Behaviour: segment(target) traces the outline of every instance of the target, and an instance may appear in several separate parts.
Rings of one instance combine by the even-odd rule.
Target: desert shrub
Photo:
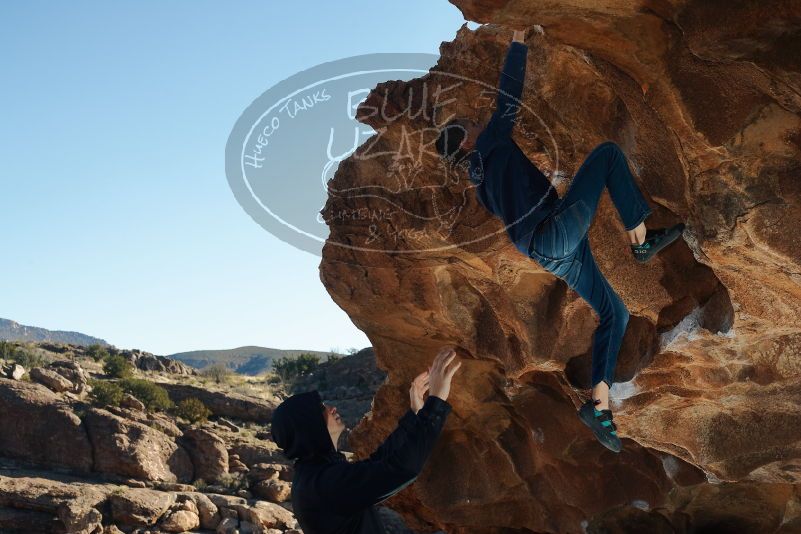
[[[5,340],[1,340],[0,343],[0,359],[10,360],[14,354],[16,350],[16,345]]]
[[[120,403],[125,393],[118,383],[93,379],[89,382],[92,387],[90,394],[92,401],[95,405],[103,407],[108,406],[118,406]]]
[[[86,347],[86,355],[90,357],[95,361],[100,361],[105,359],[109,357],[109,353],[104,347],[99,344],[93,344]]]
[[[281,377],[275,374],[270,374],[266,377],[265,382],[268,384],[277,384],[281,382]]]
[[[352,347],[347,350],[348,355],[352,355],[356,354],[359,350],[358,348]]]
[[[148,411],[163,411],[175,407],[167,392],[163,387],[144,379],[128,378],[118,382],[124,391],[131,394],[143,403]]]
[[[12,345],[5,350],[10,351],[5,358],[19,364],[27,370],[29,370],[35,367],[42,367],[51,362],[43,354],[35,349],[27,347]]]
[[[203,491],[207,488],[208,484],[204,479],[200,478],[196,480],[195,480],[192,485],[194,486],[197,491]]]
[[[212,379],[219,384],[227,382],[233,372],[224,364],[220,363],[216,363],[201,369],[201,375],[203,376]]]
[[[297,378],[311,373],[319,366],[319,357],[310,353],[303,353],[295,357],[286,356],[273,361],[273,370],[284,382],[291,383]]]
[[[131,377],[134,369],[131,363],[121,355],[110,355],[105,358],[103,369],[105,374],[114,378],[121,378],[123,379]]]
[[[223,486],[234,492],[243,489],[249,489],[249,483],[247,478],[244,473],[228,473],[225,473],[220,476],[217,482]]]
[[[344,357],[343,356],[335,353],[331,352],[327,354],[326,359],[327,362],[332,362],[340,360]]]
[[[184,399],[177,404],[175,412],[179,416],[193,423],[205,421],[211,413],[211,412],[202,401],[194,397],[190,397],[185,399]]]

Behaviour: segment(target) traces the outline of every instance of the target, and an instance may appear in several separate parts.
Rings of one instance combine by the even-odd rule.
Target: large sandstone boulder
[[[278,504],[262,501],[256,501],[250,505],[233,505],[232,508],[238,511],[240,521],[247,521],[262,529],[277,528],[283,530],[296,527],[297,522],[292,513]]]
[[[210,483],[217,481],[223,475],[228,473],[229,457],[225,441],[209,430],[201,428],[190,428],[185,430],[182,438],[179,442],[189,454],[194,466],[194,478],[203,480]]]
[[[200,526],[200,520],[198,514],[195,512],[187,510],[175,510],[177,511],[170,512],[160,524],[160,528],[167,532],[182,532],[194,530]]]
[[[133,398],[124,404],[128,407],[123,407],[121,402],[121,407],[110,406],[104,407],[107,411],[124,419],[129,419],[149,426],[173,438],[177,438],[183,434],[173,418],[161,412],[148,412],[144,410],[139,410],[138,405],[133,402],[140,402],[135,397],[129,396]],[[126,400],[124,396],[123,402]]]
[[[16,363],[12,362],[0,364],[0,377],[16,380],[21,380],[24,375],[27,371],[22,366]]]
[[[379,84],[359,108],[356,117],[379,133],[340,165],[330,184],[332,191],[396,190],[396,184],[414,184],[388,196],[331,194],[321,213],[331,227],[320,267],[321,279],[334,300],[371,339],[379,366],[390,374],[373,401],[372,412],[350,435],[361,458],[374,450],[408,406],[408,385],[444,344],[457,345],[464,361],[448,399],[454,407],[440,441],[415,484],[391,500],[414,527],[480,534],[500,531],[581,532],[595,517],[629,530],[641,519],[656,528],[667,519],[672,528],[713,532],[720,525],[754,524],[759,533],[782,525],[782,505],[798,510],[797,486],[801,481],[800,357],[801,279],[801,164],[801,3],[789,0],[731,3],[679,0],[672,2],[479,1],[452,0],[468,20],[490,23],[473,31],[462,27],[453,42],[442,43],[438,64],[423,78]],[[597,316],[575,292],[512,246],[501,222],[480,205],[465,171],[450,172],[432,151],[436,130],[454,115],[486,121],[494,110],[497,84],[511,35],[511,28],[529,27],[527,77],[513,141],[553,180],[562,196],[587,154],[601,141],[614,140],[629,158],[630,167],[654,211],[648,227],[686,222],[685,237],[644,266],[633,261],[619,217],[605,192],[588,235],[595,259],[631,312],[611,398],[625,449],[618,456],[603,449],[574,415],[589,374],[589,357]],[[335,217],[344,212],[391,213],[385,220]],[[738,491],[719,492],[707,481],[731,483]]]
[[[171,437],[158,430],[141,423],[126,419],[102,409],[93,408],[86,411],[85,422],[94,452],[94,467],[96,471],[144,480],[174,482],[190,482],[193,478],[193,467],[189,456],[183,448],[177,445]]]
[[[196,375],[197,371],[184,363],[167,357],[153,354],[135,349],[131,350],[115,350],[114,352],[120,354],[125,358],[135,367],[144,371],[151,371],[174,374],[187,375]]]
[[[264,400],[232,392],[211,391],[200,387],[184,384],[158,383],[168,391],[170,398],[176,403],[191,397],[197,398],[216,416],[229,417],[245,421],[252,421],[264,423],[269,422],[275,405]]]
[[[60,398],[49,389],[39,384],[0,378],[0,455],[7,456],[46,466],[66,468],[78,472],[88,472],[92,470],[93,462],[92,447],[85,427],[80,418],[66,405],[61,404]]]
[[[109,502],[113,521],[119,525],[132,526],[150,526],[156,523],[175,501],[175,494],[168,492],[164,492],[141,488],[130,488],[109,495]]]
[[[194,504],[198,514],[201,528],[211,530],[215,530],[221,519],[217,506],[209,497],[202,493],[194,492],[177,493],[177,501],[180,502],[190,501]]]
[[[4,507],[37,512],[55,517],[69,534],[91,534],[101,527],[102,515],[97,509],[106,499],[111,489],[82,483],[66,483],[41,478],[27,477],[8,477],[0,475],[0,509]],[[44,522],[44,516],[37,515],[30,518],[38,523]],[[13,520],[18,521],[21,517],[17,515]],[[29,526],[28,532],[36,532]],[[0,514],[1,521],[4,514]]]
[[[255,496],[274,503],[280,503],[289,500],[291,495],[291,484],[285,481],[276,479],[270,479],[257,482],[250,487]]]
[[[63,392],[72,390],[74,386],[70,381],[54,371],[52,370],[38,367],[31,369],[29,374],[32,380],[44,385],[55,392]]]
[[[48,364],[48,369],[57,373],[69,381],[72,385],[71,392],[78,394],[82,393],[87,387],[89,376],[77,362],[68,360],[58,360]]]

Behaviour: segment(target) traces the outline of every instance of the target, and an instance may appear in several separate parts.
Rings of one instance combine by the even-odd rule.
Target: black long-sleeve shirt
[[[558,195],[548,179],[528,158],[510,136],[522,103],[528,46],[524,43],[513,41],[508,49],[500,79],[496,108],[484,130],[479,134],[474,148],[469,157],[471,181],[476,185],[476,194],[483,206],[495,215],[501,218],[505,224],[507,233],[518,250],[527,255],[534,228],[551,210],[558,200]]]
[[[451,407],[449,403],[435,396],[429,396],[417,414],[410,409],[401,417],[397,427],[367,459],[350,462],[339,451],[329,451],[321,457],[310,459],[301,459],[296,462],[292,488],[292,500],[293,510],[305,534],[381,534],[385,532],[375,505],[396,494],[415,480],[422,469],[441,431]]]

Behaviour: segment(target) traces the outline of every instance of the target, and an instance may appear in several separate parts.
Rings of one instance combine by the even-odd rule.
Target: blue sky
[[[0,146],[0,226],[4,230],[0,268],[0,317],[51,329],[74,330],[101,337],[120,347],[137,348],[163,354],[196,349],[225,348],[253,344],[289,349],[363,348],[370,342],[331,299],[319,279],[319,257],[293,248],[262,229],[242,210],[230,190],[224,172],[224,148],[232,126],[248,104],[276,82],[319,63],[370,52],[421,52],[437,54],[440,42],[451,40],[464,20],[458,10],[446,1],[407,0],[402,4],[385,1],[303,2],[182,1],[0,2],[1,95]]]

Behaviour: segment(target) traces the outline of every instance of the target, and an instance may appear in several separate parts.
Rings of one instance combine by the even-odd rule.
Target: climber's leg
[[[617,355],[628,320],[629,314],[621,300],[599,269],[590,250],[588,238],[586,234],[578,240],[578,245],[566,254],[564,250],[571,247],[573,230],[579,226],[572,217],[576,212],[566,210],[561,217],[554,217],[544,222],[536,231],[529,254],[548,271],[562,279],[584,299],[598,314],[600,323],[594,335],[592,366],[592,385],[594,389],[601,381],[605,381],[607,388],[599,387],[598,392],[602,394],[602,407],[606,408],[608,404],[608,388],[612,386]]]
[[[589,245],[588,239],[585,237],[578,248],[572,262],[580,271],[572,287],[583,299],[587,301],[597,314],[600,320],[599,325],[594,334],[592,353],[592,385],[595,389],[602,382],[606,383],[601,391],[607,393],[613,382],[618,354],[630,315],[623,302],[614,290],[596,264]],[[601,408],[608,408],[608,397],[602,400]]]
[[[636,233],[644,230],[644,219],[652,212],[634,181],[624,154],[615,143],[608,141],[596,146],[588,155],[576,173],[567,191],[552,213],[538,225],[534,232],[530,245],[529,254],[533,249],[538,255],[552,259],[563,259],[572,256],[581,240],[585,237],[596,211],[601,194],[607,188],[627,231]]]
[[[593,336],[592,355],[592,372],[593,400],[587,401],[579,412],[580,417],[593,431],[598,439],[607,447],[614,451],[619,451],[621,447],[608,405],[608,392],[614,380],[617,357],[630,314],[621,300],[598,268],[592,255],[586,234],[580,241],[578,245],[566,258],[543,257],[538,251],[549,253],[560,252],[563,243],[567,242],[560,233],[563,229],[560,223],[548,222],[545,231],[535,234],[536,243],[530,253],[545,269],[562,279],[586,301],[599,316],[600,322]]]
[[[627,232],[644,231],[643,221],[652,211],[635,181],[624,153],[615,142],[607,141],[598,145],[591,151],[575,174],[573,180],[558,209],[567,209],[573,204],[580,201],[584,204],[589,213],[594,214],[603,189],[606,187]]]

